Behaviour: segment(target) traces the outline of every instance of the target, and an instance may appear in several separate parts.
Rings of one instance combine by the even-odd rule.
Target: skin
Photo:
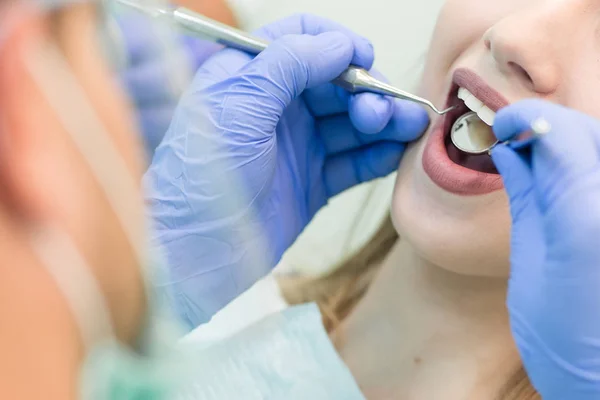
[[[126,343],[134,343],[138,336],[146,306],[143,282],[130,245],[99,185],[71,141],[59,119],[33,79],[27,66],[26,56],[35,57],[40,45],[50,42],[60,48],[76,81],[97,113],[115,147],[125,161],[127,172],[139,183],[142,173],[142,158],[128,104],[100,53],[89,50],[96,48],[96,8],[92,5],[75,5],[56,13],[41,15],[20,3],[13,3],[1,12],[4,27],[2,47],[0,51],[0,86],[3,94],[0,100],[0,118],[2,129],[0,137],[0,187],[0,268],[2,276],[0,280],[0,318],[4,321],[0,326],[0,351],[3,355],[0,365],[0,398],[29,399],[37,398],[60,399],[77,398],[78,372],[85,353],[77,325],[62,294],[33,251],[28,232],[33,227],[50,225],[59,229],[72,239],[98,282],[107,302],[117,336]],[[130,221],[141,235],[143,229],[141,191],[139,186],[134,189],[140,195],[129,199],[128,207],[141,211],[130,216]],[[52,73],[52,65],[40,62],[38,67]]]
[[[453,71],[462,66],[475,71],[491,86],[512,102],[531,97],[543,98],[600,117],[600,92],[596,89],[600,83],[598,51],[598,22],[595,13],[600,10],[597,2],[586,0],[570,1],[566,0],[481,2],[474,0],[448,0],[442,10],[431,47],[422,84],[422,94],[437,104],[445,104]],[[451,194],[436,186],[424,172],[421,163],[425,138],[411,149],[403,160],[395,189],[392,209],[395,225],[401,236],[411,243],[426,260],[443,268],[463,274],[507,277],[509,269],[509,238],[510,222],[507,198],[503,190],[486,195],[466,197]],[[470,17],[465,21],[464,10],[469,10]]]
[[[471,399],[494,398],[499,389],[521,365],[511,337],[505,304],[507,279],[509,275],[509,246],[510,220],[507,196],[503,190],[480,196],[460,196],[444,191],[425,174],[422,165],[423,149],[430,131],[424,138],[409,149],[400,166],[392,204],[392,219],[401,239],[382,266],[382,271],[365,297],[334,337],[341,346],[340,351],[368,398],[377,399]],[[530,97],[543,98],[600,117],[599,69],[598,48],[600,41],[598,37],[600,4],[592,0],[511,0],[499,2],[472,0],[448,0],[440,15],[429,53],[420,92],[439,106],[445,104],[454,70],[460,67],[471,68],[511,102]]]

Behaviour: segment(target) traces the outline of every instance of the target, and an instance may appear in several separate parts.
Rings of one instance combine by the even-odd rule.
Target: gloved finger
[[[351,97],[349,103],[349,109],[350,117],[355,127],[360,131],[364,133],[376,133],[381,131],[388,123],[394,112],[394,99],[388,97],[370,93],[363,93]],[[387,83],[387,79],[377,70],[370,70],[372,76]]]
[[[389,121],[385,126],[372,129],[365,133],[359,130],[347,115],[341,114],[330,117],[323,118],[318,121],[319,134],[326,150],[329,155],[347,151],[378,142],[392,142],[405,143],[413,141],[421,135],[426,128],[429,121],[426,112],[409,103],[398,101],[393,101],[393,112]]]
[[[535,201],[534,182],[533,174],[526,160],[519,156],[519,154],[505,145],[501,144],[494,147],[491,155],[495,165],[503,179],[504,185],[509,198],[512,220],[516,223],[520,222],[523,216],[528,214],[532,207],[536,207]]]
[[[375,133],[380,131],[386,126],[390,119],[394,110],[392,100],[379,95],[368,93],[353,95],[343,89],[332,84],[324,84],[308,90],[303,93],[303,97],[313,116],[319,118],[343,113],[347,114],[349,110],[357,128],[366,133],[370,132]]]
[[[388,175],[397,169],[405,148],[405,144],[394,142],[379,142],[361,148],[342,153],[337,154],[331,157],[327,158],[324,166],[323,177],[328,196],[332,197],[355,185]]]
[[[313,116],[318,118],[342,113],[346,113],[351,109],[353,118],[359,130],[366,132],[372,131],[377,132],[381,130],[381,127],[386,125],[393,113],[393,100],[379,95],[368,93],[364,93],[356,95],[352,95],[340,87],[332,84],[325,84],[307,90],[303,93],[303,97]]]
[[[338,23],[323,17],[307,14],[296,14],[265,26],[255,33],[259,36],[271,40],[271,41],[279,39],[287,35],[310,35],[314,36],[329,32],[338,32],[342,33],[351,40],[354,50],[351,60],[352,64],[368,69],[371,69],[374,59],[374,52],[373,47],[370,41]],[[323,54],[322,57],[330,57],[334,55]]]
[[[276,41],[267,49],[246,65],[231,78],[230,82],[241,82],[236,88],[235,95],[254,104],[259,101],[266,107],[268,114],[274,118],[280,116],[286,107],[306,89],[327,83],[339,75],[349,65],[354,51],[352,42],[348,37],[339,32],[328,32],[317,36],[301,35],[290,35]]]
[[[324,84],[306,90],[303,94],[303,98],[312,115],[317,118],[327,116],[348,112],[350,97],[351,99],[351,94],[340,87],[333,84]]]
[[[362,94],[357,96],[353,96],[350,101],[349,114],[354,126],[360,131],[366,134],[372,134],[380,132],[385,127],[392,127],[391,131],[397,136],[397,140],[408,142],[416,139],[424,132],[429,124],[429,116],[423,107],[415,103],[411,102],[387,98],[372,94]],[[389,111],[386,109],[389,105]]]
[[[354,126],[361,132],[367,134],[372,134],[380,132],[389,123],[394,111],[394,107],[393,100],[380,95],[369,93],[366,93],[350,97],[349,106],[349,116]]]
[[[536,182],[537,189],[544,206],[552,202],[577,177],[589,172],[593,169],[598,167],[600,160],[597,134],[592,126],[597,123],[592,121],[591,117],[558,105],[539,100],[526,100],[510,106],[498,113],[494,126],[494,131],[500,140],[506,140],[530,129],[532,123],[541,117],[547,120],[551,126],[551,131],[536,141],[532,146],[532,161],[533,175]],[[600,125],[595,129],[600,132]]]
[[[354,110],[357,110],[355,119],[358,124],[362,124],[363,118],[362,107],[366,106],[367,121],[372,117],[374,111],[376,117],[381,117],[390,116],[392,111],[392,99],[383,96],[367,93],[352,95],[341,87],[333,84],[326,84],[309,89],[304,92],[303,97],[313,116],[319,117],[337,114],[347,112],[351,104],[355,105]],[[376,78],[386,82],[385,77],[375,69],[371,69],[370,74]],[[388,122],[380,120],[376,125],[381,126],[385,126]],[[372,130],[367,123],[366,130]]]
[[[541,222],[539,206],[537,202],[533,174],[527,161],[516,152],[505,145],[497,145],[492,151],[492,158],[503,179],[504,184],[509,200],[512,224],[511,245],[511,263],[513,267],[511,271],[511,293],[529,293],[531,289],[531,282],[537,280],[534,278],[541,276],[538,267],[543,265],[541,261],[545,255],[531,249],[544,249],[543,229],[539,226]],[[509,304],[513,300],[509,298]]]

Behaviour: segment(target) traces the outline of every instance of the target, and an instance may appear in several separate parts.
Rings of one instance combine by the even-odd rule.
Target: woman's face
[[[441,12],[429,51],[421,87],[423,95],[442,108],[446,105],[462,104],[460,114],[467,111],[462,100],[457,99],[458,87],[466,88],[477,100],[471,100],[472,107],[477,108],[483,104],[493,111],[524,98],[540,97],[600,117],[600,4],[597,0],[447,0]],[[402,162],[397,179],[392,208],[393,220],[401,236],[412,244],[421,255],[434,264],[463,274],[507,277],[509,269],[510,218],[507,197],[489,156],[464,157],[448,141],[449,128],[459,116],[455,113],[444,117],[435,116],[426,135],[408,151]]]

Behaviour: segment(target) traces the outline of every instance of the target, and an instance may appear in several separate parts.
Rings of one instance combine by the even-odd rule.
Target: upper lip
[[[461,87],[467,90],[483,103],[486,106],[495,112],[509,105],[509,101],[501,94],[486,83],[484,79],[475,72],[466,68],[458,68],[453,75],[453,83],[457,86]]]

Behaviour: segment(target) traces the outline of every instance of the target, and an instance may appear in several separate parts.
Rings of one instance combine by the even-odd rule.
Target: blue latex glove
[[[503,178],[510,200],[513,223],[511,259],[512,271],[509,285],[508,302],[512,332],[530,378],[544,399],[560,399],[579,400],[600,399],[600,122],[579,112],[537,100],[528,100],[510,106],[498,113],[494,127],[495,133],[501,141],[528,130],[531,122],[542,116],[553,125],[551,133],[535,142],[529,154],[521,156],[502,144],[493,151],[493,158]]]
[[[393,101],[371,94],[352,97],[329,82],[351,64],[370,68],[374,57],[372,47],[368,41],[333,22],[313,16],[299,15],[272,24],[259,31],[258,35],[273,41],[270,47],[255,58],[238,51],[227,49],[213,57],[200,69],[190,90],[179,105],[173,122],[146,176],[146,185],[155,189],[148,191],[148,202],[157,225],[157,237],[166,249],[171,269],[171,280],[163,284],[170,290],[181,316],[193,327],[208,320],[213,314],[271,270],[315,214],[331,197],[356,184],[389,174],[396,169],[406,143],[418,137],[428,124],[428,115],[422,108],[411,103]],[[229,179],[206,171],[220,171],[219,160],[229,160],[242,185],[238,187],[232,182],[224,193],[216,187]],[[237,214],[219,214],[219,206],[240,191],[244,190],[246,202]],[[235,233],[238,223],[245,218],[253,229],[256,240],[237,239]],[[260,248],[259,239],[267,243],[262,265],[255,266],[249,256],[253,249]],[[222,148],[208,156],[202,151],[211,137],[221,140]]]
[[[118,15],[117,20],[128,58],[126,67],[121,74],[121,79],[135,106],[139,126],[142,133],[149,160],[153,155],[154,151],[164,136],[171,122],[177,104],[182,94],[186,83],[190,83],[194,73],[209,57],[221,49],[219,45],[184,34],[180,34],[170,39],[174,40],[173,46],[168,46],[170,53],[166,55],[164,47],[164,39],[165,32],[159,32],[157,27],[146,17],[137,13]],[[180,81],[175,85],[174,76]]]

